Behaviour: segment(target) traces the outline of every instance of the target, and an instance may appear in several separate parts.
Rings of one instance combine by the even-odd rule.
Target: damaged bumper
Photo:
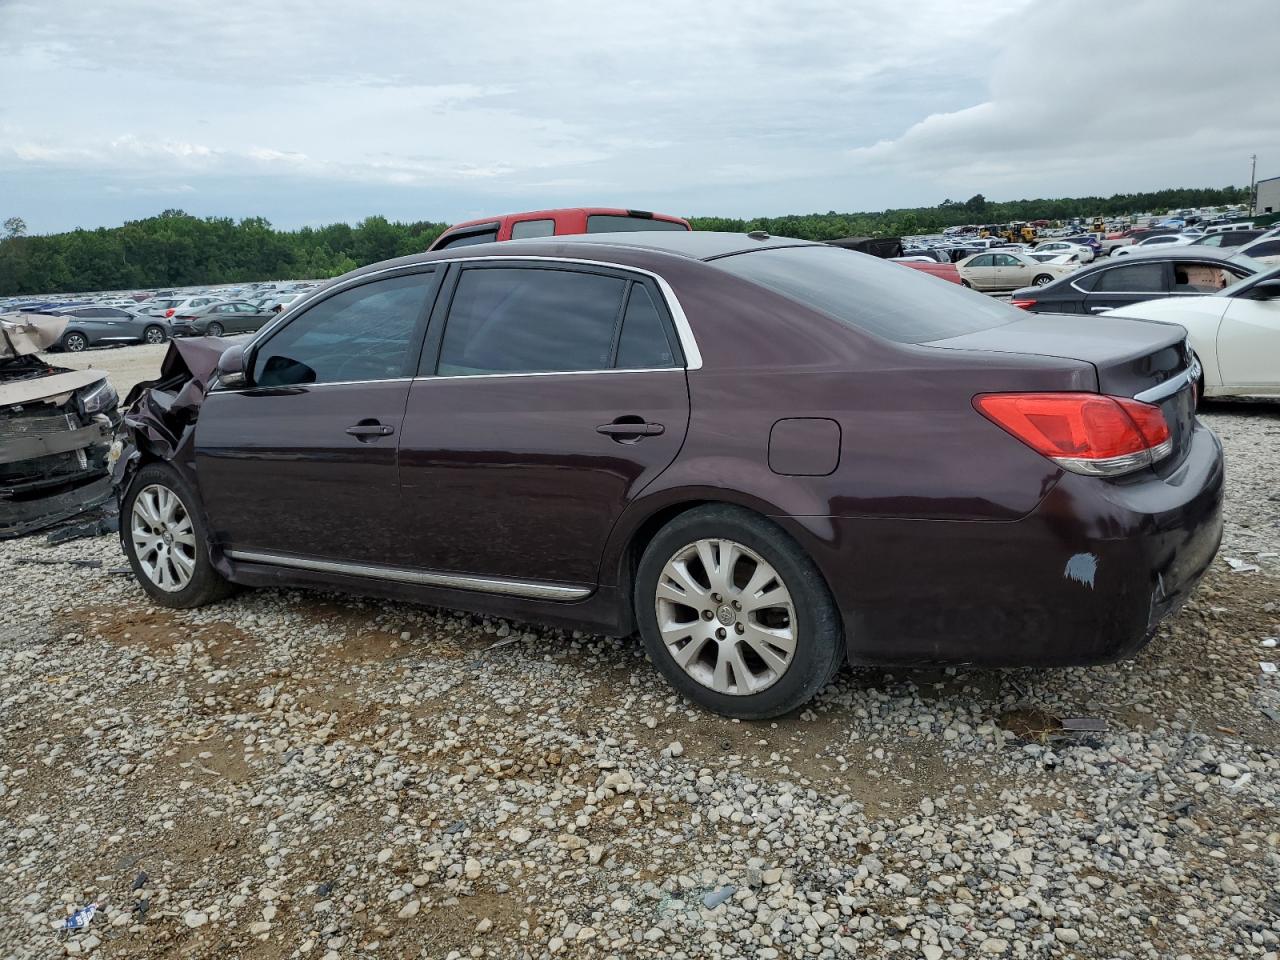
[[[0,316],[0,538],[18,536],[46,527],[100,506],[111,497],[108,456],[118,418],[116,397],[99,370],[68,370],[51,366],[38,358],[38,351],[56,340],[66,322],[63,318]]]

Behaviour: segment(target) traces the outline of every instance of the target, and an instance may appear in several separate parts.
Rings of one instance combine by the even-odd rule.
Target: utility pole
[[[1250,207],[1249,214],[1251,217],[1256,215],[1256,163],[1257,157],[1255,153],[1251,157],[1250,198]]]

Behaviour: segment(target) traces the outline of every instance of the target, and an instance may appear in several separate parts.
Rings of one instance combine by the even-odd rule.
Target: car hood
[[[67,317],[42,314],[13,312],[0,314],[0,362],[37,353],[57,343],[69,321]]]

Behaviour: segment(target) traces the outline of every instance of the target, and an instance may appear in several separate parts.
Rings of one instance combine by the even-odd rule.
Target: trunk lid
[[[1165,476],[1181,462],[1190,445],[1195,409],[1195,377],[1185,375],[1193,361],[1184,330],[1180,325],[1131,318],[1032,314],[1011,323],[947,339],[920,344],[925,347],[1048,356],[1088,362],[1096,371],[1100,393],[1143,400],[1160,406],[1174,439],[1174,451],[1155,466],[1156,472]]]

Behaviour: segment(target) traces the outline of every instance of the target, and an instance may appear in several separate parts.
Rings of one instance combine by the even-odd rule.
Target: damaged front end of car
[[[108,462],[115,427],[119,424],[118,397],[102,371],[69,369],[51,365],[40,358],[39,352],[57,342],[68,320],[63,317],[16,313],[0,315],[0,538],[15,537],[53,525],[99,506],[112,498]]]
[[[136,469],[144,463],[157,460],[170,463],[189,477],[193,463],[192,442],[198,413],[209,383],[216,375],[219,359],[230,345],[222,338],[171,340],[157,379],[139,383],[132,388],[124,403],[124,414],[111,453],[111,477],[119,499],[123,496]]]

